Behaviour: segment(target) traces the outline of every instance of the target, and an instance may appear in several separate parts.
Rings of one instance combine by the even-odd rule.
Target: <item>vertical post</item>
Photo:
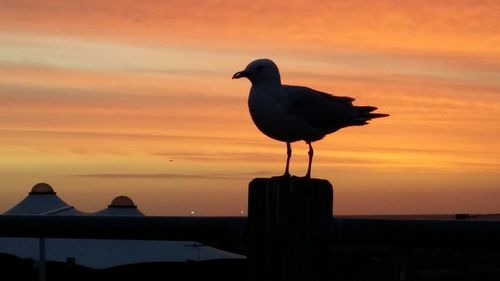
[[[45,259],[46,255],[45,244],[45,238],[41,237],[43,238],[39,238],[39,260],[38,264],[39,276],[39,280],[41,281],[45,281],[46,279],[46,266]]]
[[[76,279],[76,258],[74,257],[68,257],[67,256],[65,265],[66,269],[66,280],[70,281]]]
[[[249,266],[249,280],[300,281],[319,281],[325,275],[327,267],[328,249],[326,236],[327,232],[327,222],[332,219],[333,199],[333,187],[327,180],[292,177],[274,177],[269,179],[263,178],[254,179],[249,185],[249,204],[248,208],[249,240],[248,260]]]

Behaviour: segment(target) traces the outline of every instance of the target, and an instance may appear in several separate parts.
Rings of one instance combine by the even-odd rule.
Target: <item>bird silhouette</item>
[[[342,96],[336,96],[302,86],[282,85],[279,70],[275,63],[269,59],[257,59],[249,64],[243,71],[236,72],[231,79],[248,78],[252,84],[249,95],[248,102],[249,109],[252,120],[260,131],[269,137],[279,141],[286,142],[287,156],[284,177],[290,177],[289,169],[290,159],[292,154],[291,143],[298,141],[305,141],[309,147],[308,156],[308,168],[305,177],[310,179],[313,154],[312,142],[320,140],[327,135],[345,127],[366,125],[370,119],[389,116],[388,114],[372,113],[378,108],[373,106],[357,106],[353,105],[354,98]]]

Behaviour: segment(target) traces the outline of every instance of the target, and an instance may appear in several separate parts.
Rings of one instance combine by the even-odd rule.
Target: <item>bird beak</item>
[[[244,77],[248,77],[249,73],[244,71],[239,71],[241,72],[236,72],[232,77],[232,79],[238,79]]]

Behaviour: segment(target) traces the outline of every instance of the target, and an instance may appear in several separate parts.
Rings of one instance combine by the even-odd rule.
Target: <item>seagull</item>
[[[258,129],[268,137],[286,143],[287,155],[284,177],[290,177],[289,169],[290,159],[292,154],[291,143],[298,141],[305,141],[309,147],[308,156],[308,168],[305,177],[310,179],[313,154],[312,142],[320,140],[327,135],[345,127],[366,125],[370,119],[390,116],[388,114],[372,113],[378,107],[370,106],[357,106],[353,105],[354,98],[342,96],[336,96],[303,86],[282,85],[278,67],[271,59],[258,59],[253,61],[242,71],[236,72],[231,79],[248,78],[252,84],[249,95],[248,104],[251,117]]]

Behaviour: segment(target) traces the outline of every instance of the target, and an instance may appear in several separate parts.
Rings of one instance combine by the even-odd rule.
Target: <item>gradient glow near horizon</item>
[[[255,58],[269,57],[279,65],[284,83],[302,85],[338,95],[355,97],[357,105],[374,105],[391,117],[375,120],[368,126],[344,129],[314,144],[313,177],[329,179],[335,188],[334,209],[336,214],[500,213],[500,1],[331,1],[272,3],[265,1],[0,1],[0,212],[6,210],[25,197],[34,183],[45,182],[51,184],[62,199],[82,210],[92,212],[105,207],[117,195],[129,195],[146,214],[158,215],[237,215],[246,210],[248,182],[255,177],[269,177],[284,172],[285,144],[267,138],[256,129],[249,116],[246,103],[250,82],[230,79]],[[294,143],[291,169],[294,174],[304,175],[307,164],[305,143]]]

